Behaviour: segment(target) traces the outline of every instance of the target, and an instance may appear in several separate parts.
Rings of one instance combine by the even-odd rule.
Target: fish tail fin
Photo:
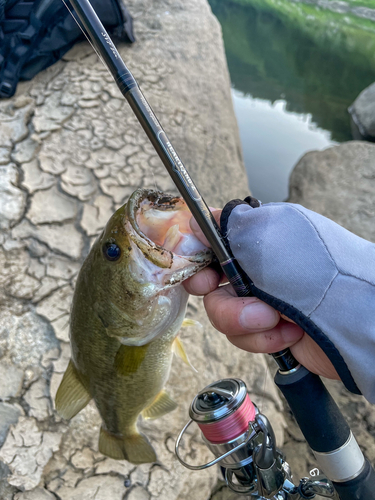
[[[71,359],[66,370],[55,397],[55,406],[58,413],[62,418],[69,419],[73,417],[87,405],[91,401],[91,396],[82,383],[77,373],[77,371]]]
[[[119,460],[126,460],[134,464],[151,463],[156,461],[157,459],[155,452],[153,448],[145,436],[135,431],[133,434],[125,436],[114,435],[101,427],[99,441],[99,451],[103,454],[111,458]]]

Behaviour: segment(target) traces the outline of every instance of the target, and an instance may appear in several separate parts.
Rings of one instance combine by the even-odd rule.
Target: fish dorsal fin
[[[143,346],[129,346],[121,345],[115,357],[114,365],[116,370],[118,374],[125,376],[131,374],[136,373],[143,361],[146,355],[148,346],[147,344]]]
[[[171,399],[171,398],[165,390],[162,390],[156,397],[152,403],[148,407],[143,410],[141,414],[144,419],[155,419],[160,417],[174,410],[178,406],[176,402]]]
[[[71,359],[70,361],[56,394],[55,403],[56,409],[58,413],[62,418],[69,419],[73,417],[87,405],[92,398],[88,391],[84,386],[79,377],[76,369]]]
[[[187,364],[191,369],[197,373],[198,372],[195,368],[191,363],[187,355],[181,340],[179,337],[176,337],[172,345],[172,350],[176,356],[181,358],[185,364]]]
[[[188,318],[185,318],[181,326],[184,327],[196,326],[199,330],[203,330],[203,326],[199,321]]]

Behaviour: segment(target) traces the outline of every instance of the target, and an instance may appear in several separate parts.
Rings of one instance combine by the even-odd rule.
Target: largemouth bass
[[[72,356],[56,395],[56,409],[63,418],[71,419],[93,399],[103,420],[99,438],[99,449],[103,454],[116,459],[125,459],[136,464],[156,461],[155,451],[145,436],[137,430],[137,417],[155,418],[170,412],[177,406],[163,389],[169,375],[173,351],[185,357],[184,351],[177,335],[184,320],[188,295],[181,283],[211,262],[212,253],[192,235],[189,226],[190,213],[183,199],[155,191],[137,190],[125,205],[115,212],[94,244],[79,273],[75,289],[71,314],[70,333]]]

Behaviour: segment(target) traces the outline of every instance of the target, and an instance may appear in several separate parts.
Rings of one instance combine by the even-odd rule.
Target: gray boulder
[[[375,82],[361,92],[354,102],[349,108],[348,110],[351,116],[352,122],[352,131],[354,139],[360,139],[375,142]]]
[[[375,242],[375,145],[358,141],[352,141],[321,151],[312,151],[303,156],[294,169],[290,178],[290,192],[289,201],[293,203],[300,203],[306,207],[330,218],[352,232],[364,238]]]

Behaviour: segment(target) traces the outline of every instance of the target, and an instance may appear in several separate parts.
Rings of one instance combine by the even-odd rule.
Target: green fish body
[[[115,459],[125,459],[136,464],[156,461],[156,455],[148,440],[137,428],[137,420],[140,414],[145,418],[156,418],[173,410],[177,406],[164,390],[169,375],[173,352],[179,352],[185,356],[177,335],[184,320],[188,295],[181,283],[211,262],[212,254],[189,233],[190,213],[182,199],[153,191],[137,190],[125,205],[114,214],[93,246],[79,273],[73,299],[70,330],[72,357],[56,395],[56,409],[63,418],[70,419],[94,399],[103,421],[99,439],[99,451]]]

